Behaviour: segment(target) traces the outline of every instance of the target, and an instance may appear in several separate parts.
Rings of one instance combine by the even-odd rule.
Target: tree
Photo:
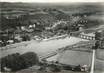
[[[30,39],[31,38],[27,35],[23,35],[22,37],[21,35],[22,41],[29,41]]]
[[[24,64],[25,62],[26,67],[30,67],[31,66],[39,63],[39,60],[37,54],[33,52],[28,52],[26,53],[21,55],[22,59],[24,59]]]
[[[4,57],[2,58],[1,59],[1,71],[3,72],[6,70],[3,68],[7,67],[5,68],[10,68],[12,72],[15,71],[16,71],[27,68],[27,67],[31,67],[33,65],[38,64],[38,59],[37,54],[36,54],[33,52],[27,52],[27,53],[20,55],[19,53],[15,53]]]
[[[23,59],[21,58],[19,53],[14,53],[16,54],[12,54],[5,57],[1,59],[1,71],[5,71],[4,68],[5,67],[9,68],[13,71],[16,71],[24,68],[25,67],[23,63]]]

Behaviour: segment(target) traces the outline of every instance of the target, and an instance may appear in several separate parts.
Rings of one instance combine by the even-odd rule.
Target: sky
[[[68,3],[73,2],[104,2],[104,0],[0,0],[0,2],[33,2],[46,3],[47,2],[48,3],[52,3],[65,2],[70,2]]]

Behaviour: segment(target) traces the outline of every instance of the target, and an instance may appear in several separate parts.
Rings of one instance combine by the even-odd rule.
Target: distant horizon
[[[64,5],[70,4],[74,4],[78,5],[82,4],[80,5],[85,4],[99,4],[104,5],[104,2],[9,2],[3,1],[5,2],[1,1],[0,2],[1,3],[25,3],[29,4],[27,3],[34,4],[51,4],[49,5],[53,4],[58,5],[56,4],[61,5],[59,4],[63,5],[66,4]]]
[[[104,0],[0,0],[0,2],[4,2],[17,3],[15,2],[22,3],[78,3],[79,2],[80,3],[85,2],[83,3],[93,2],[91,3],[96,2],[104,2]]]
[[[44,5],[48,6],[46,5],[50,6],[59,5],[60,6],[61,4],[61,6],[74,5],[75,6],[76,5],[80,5],[78,6],[83,5],[100,5],[104,7],[104,2],[4,2],[0,1],[0,3],[11,3],[11,4],[13,3],[17,4],[15,3],[20,4],[30,4],[34,5],[32,4],[37,5]]]
[[[104,2],[55,2],[57,3],[53,2],[1,2],[0,0],[0,3],[11,3],[11,4],[13,3],[17,4],[15,3],[20,4],[32,4],[33,5],[34,4],[39,5],[43,4],[41,5],[46,5],[47,7],[47,5],[51,6],[56,5],[63,5],[61,6],[68,5],[80,5],[78,6],[83,5],[100,5],[104,6]]]

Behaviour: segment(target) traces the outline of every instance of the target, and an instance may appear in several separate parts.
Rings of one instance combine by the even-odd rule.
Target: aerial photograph
[[[13,0],[15,1],[9,0],[1,0],[0,3],[0,73],[104,73],[104,2],[88,2],[89,0],[84,2],[80,2],[83,0],[76,0],[79,2],[74,2],[74,0],[64,1],[60,0],[36,0],[38,1],[32,0]]]

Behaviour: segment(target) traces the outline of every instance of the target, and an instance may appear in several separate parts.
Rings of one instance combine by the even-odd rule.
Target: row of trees
[[[21,55],[19,53],[15,53],[2,58],[1,59],[1,70],[2,72],[6,71],[5,68],[7,68],[11,69],[12,72],[15,71],[27,68],[32,66],[33,65],[40,63],[39,62],[37,54],[33,52],[29,52],[25,53]]]
[[[31,38],[29,35],[25,34],[20,34],[20,36],[21,40],[20,40],[17,38],[15,38],[16,34],[13,33],[4,35],[3,34],[1,35],[0,36],[1,43],[0,41],[0,47],[5,46],[9,44],[17,43],[23,41],[30,41],[31,39]],[[14,42],[11,43],[7,41],[12,40]]]
[[[15,15],[15,17],[11,15],[10,14],[10,18],[9,16],[1,15],[1,20],[0,21],[1,25],[0,23],[1,29],[1,30],[5,30],[11,28],[9,29],[14,28],[16,28],[16,26],[20,26],[29,24],[28,19],[28,15],[24,15],[17,17]],[[9,14],[8,13],[8,15],[9,15]]]

